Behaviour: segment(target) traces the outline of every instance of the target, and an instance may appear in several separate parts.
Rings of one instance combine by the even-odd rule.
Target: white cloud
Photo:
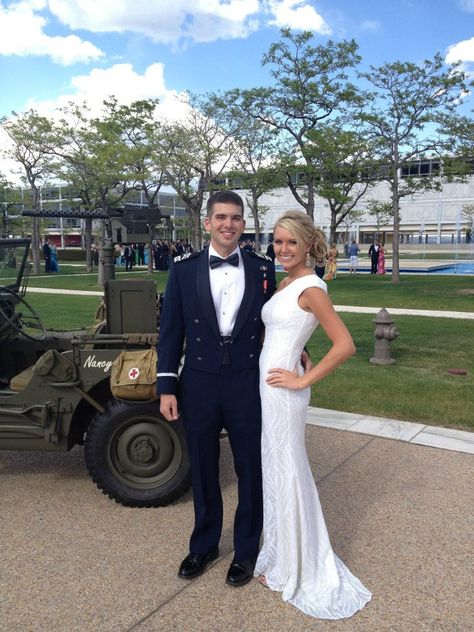
[[[310,4],[305,0],[269,0],[269,7],[275,18],[269,23],[281,28],[286,27],[299,30],[308,30],[323,34],[327,34],[331,33],[331,29],[324,20]]]
[[[49,0],[49,9],[62,23],[73,29],[84,29],[93,32],[134,32],[145,36],[156,42],[174,45],[188,41],[202,42],[245,37],[266,23],[280,27],[290,27],[296,29],[307,29],[322,33],[329,33],[330,29],[308,0],[149,0],[145,3],[131,0]]]
[[[360,25],[360,29],[364,31],[374,32],[379,31],[381,27],[381,23],[379,21],[369,20],[364,20]]]
[[[328,34],[330,29],[308,0],[150,0],[139,2],[133,0],[17,0],[3,8],[0,0],[0,55],[37,55],[48,56],[61,65],[70,65],[77,62],[88,62],[99,58],[105,54],[90,41],[85,41],[73,33],[66,35],[49,35],[47,29],[56,27],[56,20],[72,31],[85,30],[94,33],[134,33],[148,38],[155,42],[176,46],[183,46],[190,42],[209,42],[221,39],[244,38],[266,25],[318,32]]]
[[[225,39],[244,38],[259,28],[259,20],[250,16],[257,16],[259,11],[259,0],[231,0],[228,4],[224,4],[219,0],[199,0],[192,5],[195,12],[189,20],[185,30],[186,36],[197,42],[213,41],[217,39]]]
[[[474,37],[468,40],[464,40],[457,43],[448,47],[447,52],[445,59],[446,63],[452,63],[460,61],[463,62],[474,62]]]
[[[46,8],[46,0],[25,0],[4,7],[0,5],[0,55],[7,55],[31,56],[32,55],[49,56],[56,62],[63,65],[70,65],[77,62],[89,62],[102,56],[103,52],[90,42],[82,40],[77,35],[59,36],[49,36],[43,31],[47,25],[46,18],[36,13]]]
[[[49,10],[62,22],[72,29],[84,29],[94,32],[135,32],[146,36],[156,42],[174,44],[183,39],[191,39],[195,41],[210,41],[222,38],[231,38],[244,37],[256,28],[255,20],[250,16],[256,16],[260,9],[260,0],[174,0],[170,1],[158,0],[149,0],[145,3],[134,0],[81,0],[49,0]]]
[[[90,108],[92,115],[99,115],[103,100],[114,95],[120,104],[129,104],[133,101],[149,98],[158,98],[160,102],[157,112],[164,118],[174,120],[183,118],[188,111],[184,94],[168,89],[165,84],[163,63],[155,63],[147,67],[142,75],[138,74],[129,63],[114,65],[108,68],[94,68],[89,74],[76,76],[71,79],[70,90],[56,99],[39,101],[32,99],[26,105],[25,110],[34,109],[45,115],[53,115],[55,111],[71,102],[81,104],[85,101]]]

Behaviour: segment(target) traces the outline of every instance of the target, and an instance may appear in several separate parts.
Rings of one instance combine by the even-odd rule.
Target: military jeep
[[[150,348],[156,344],[158,335],[156,285],[152,280],[107,281],[104,290],[105,321],[93,332],[47,332],[39,316],[25,299],[29,267],[28,258],[30,240],[0,239],[0,450],[70,451],[75,445],[84,445],[85,462],[93,480],[102,492],[123,505],[135,507],[153,507],[165,505],[180,497],[190,487],[190,466],[181,422],[169,423],[161,416],[158,401],[132,402],[115,399],[110,391],[110,373],[112,363],[123,350]]]

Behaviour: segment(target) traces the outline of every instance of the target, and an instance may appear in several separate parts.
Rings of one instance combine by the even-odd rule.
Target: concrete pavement
[[[185,554],[193,517],[191,493],[169,507],[145,510],[125,508],[110,501],[97,490],[86,474],[82,448],[65,454],[0,452],[0,531],[1,535],[0,606],[0,631],[5,632],[271,632],[468,632],[473,629],[473,492],[474,459],[471,454],[415,444],[408,439],[411,432],[399,432],[400,441],[364,433],[364,419],[327,415],[319,409],[308,409],[307,449],[318,487],[334,549],[373,593],[372,603],[348,621],[330,622],[311,619],[254,581],[239,590],[225,586],[224,580],[232,555],[232,520],[236,499],[236,483],[227,439],[222,441],[221,477],[226,511],[220,557],[204,575],[189,583],[175,576],[180,561]],[[347,429],[343,430],[313,424],[339,422]]]

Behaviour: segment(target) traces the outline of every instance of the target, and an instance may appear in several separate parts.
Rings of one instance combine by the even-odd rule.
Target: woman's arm
[[[269,385],[297,390],[303,389],[321,380],[355,353],[356,349],[351,336],[344,323],[335,311],[331,301],[323,290],[316,288],[309,288],[301,294],[298,302],[301,308],[314,314],[333,345],[326,355],[313,367],[301,376],[294,372],[276,368],[270,369],[266,381]]]

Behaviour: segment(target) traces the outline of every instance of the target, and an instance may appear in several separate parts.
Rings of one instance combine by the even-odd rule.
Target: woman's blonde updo
[[[277,219],[274,228],[274,232],[277,227],[284,228],[290,232],[296,241],[303,254],[309,253],[312,260],[312,268],[317,263],[325,262],[328,249],[323,232],[315,226],[311,218],[305,212],[297,211],[287,211]]]

